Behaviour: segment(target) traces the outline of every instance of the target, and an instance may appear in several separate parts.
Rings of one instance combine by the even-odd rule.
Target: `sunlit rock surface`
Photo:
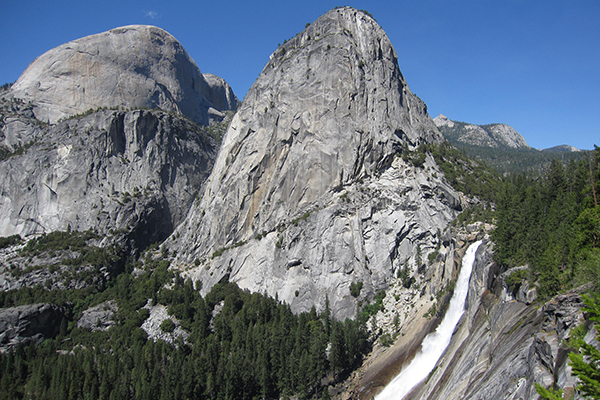
[[[327,13],[274,52],[230,124],[201,201],[193,207],[188,217],[166,244],[177,252],[177,263],[191,278],[202,280],[204,292],[226,275],[243,288],[267,293],[291,304],[294,311],[307,311],[314,305],[321,310],[327,296],[337,317],[355,317],[357,300],[350,295],[349,286],[352,282],[364,282],[361,301],[388,285],[389,278],[405,263],[413,272],[417,269],[417,247],[421,247],[423,260],[437,245],[440,233],[461,207],[458,195],[445,182],[433,160],[428,156],[420,168],[400,157],[415,151],[420,144],[441,142],[442,138],[427,112],[425,104],[411,92],[398,67],[398,56],[381,27],[367,14],[351,8],[340,8]]]
[[[130,25],[69,42],[48,51],[31,63],[12,88],[13,96],[33,103],[36,118],[45,122],[54,123],[63,118],[101,107],[155,108],[182,113],[196,123],[208,125],[210,120],[209,108],[219,110],[235,108],[237,101],[225,87],[221,90],[216,90],[215,85],[222,86],[222,82],[207,82],[197,66],[180,43],[172,35],[154,26]]]

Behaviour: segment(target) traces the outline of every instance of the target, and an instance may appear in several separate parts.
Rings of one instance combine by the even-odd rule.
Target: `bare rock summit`
[[[55,123],[60,119],[102,107],[147,108],[158,108],[183,114],[195,122],[207,126],[212,119],[211,108],[220,111],[232,109],[237,103],[237,99],[232,99],[232,93],[225,88],[217,90],[215,83],[209,84],[194,61],[179,42],[167,32],[155,26],[133,25],[118,28],[72,41],[48,51],[33,61],[13,86],[12,91],[15,97],[33,103],[35,117],[43,122]]]
[[[0,235],[31,235],[71,229],[75,231],[94,230],[101,234],[123,233],[130,249],[137,251],[154,242],[164,240],[185,217],[212,168],[219,144],[202,125],[224,118],[224,112],[238,107],[238,101],[231,88],[223,79],[207,73],[206,78],[178,41],[162,29],[150,26],[127,26],[67,43],[47,52],[36,59],[9,90],[0,93]]]

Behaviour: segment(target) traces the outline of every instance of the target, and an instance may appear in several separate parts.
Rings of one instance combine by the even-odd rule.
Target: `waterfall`
[[[384,389],[376,398],[376,400],[401,400],[416,386],[428,376],[449,344],[456,325],[463,313],[469,286],[469,283],[476,252],[482,241],[478,241],[470,245],[463,258],[461,269],[449,307],[441,323],[435,331],[427,335],[423,341],[421,348],[412,361],[406,366],[401,371]]]

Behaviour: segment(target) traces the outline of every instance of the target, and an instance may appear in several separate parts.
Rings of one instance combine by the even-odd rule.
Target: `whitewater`
[[[399,374],[392,380],[376,398],[376,400],[401,400],[416,386],[428,376],[449,344],[454,330],[464,311],[465,302],[468,292],[470,278],[477,250],[482,241],[478,241],[470,245],[463,258],[461,269],[449,307],[441,323],[435,331],[427,335],[423,341],[420,350],[409,364],[403,368]]]

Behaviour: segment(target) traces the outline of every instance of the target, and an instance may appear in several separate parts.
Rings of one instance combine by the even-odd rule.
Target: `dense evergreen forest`
[[[80,289],[58,290],[41,286],[0,292],[0,308],[44,302],[63,305],[67,310],[58,336],[39,345],[19,347],[0,355],[0,399],[127,399],[237,399],[282,398],[299,394],[301,398],[327,398],[327,386],[343,379],[360,364],[370,345],[365,323],[370,316],[378,311],[381,301],[366,306],[355,320],[337,321],[331,317],[328,306],[321,314],[315,311],[294,315],[287,304],[263,295],[241,290],[225,278],[203,298],[197,290],[202,283],[183,279],[170,270],[167,256],[155,246],[137,261],[121,265],[116,278]],[[540,302],[580,284],[590,284],[588,302],[591,310],[597,303],[595,294],[600,284],[600,212],[597,184],[600,180],[600,148],[577,161],[572,160],[565,164],[554,160],[544,174],[532,177],[523,173],[501,176],[482,163],[468,159],[462,152],[448,144],[423,146],[414,152],[403,151],[401,156],[421,168],[427,154],[433,156],[448,181],[457,189],[477,199],[476,204],[463,212],[456,221],[462,224],[474,220],[486,220],[497,225],[493,235],[497,262],[506,269],[527,264],[528,269],[515,272],[508,278],[514,290],[525,280],[538,287]],[[92,233],[61,232],[45,236],[29,243],[21,252],[45,251],[61,246],[79,250],[81,256],[69,262],[75,266],[84,261],[99,268],[116,263],[123,258],[113,246],[103,251],[85,245]],[[150,313],[146,307],[157,304],[167,305],[171,317],[160,326],[163,331],[172,332],[176,322],[190,335],[170,343],[149,339],[140,326]],[[77,328],[77,321],[84,309],[114,299],[118,305],[114,326],[105,331]],[[0,248],[20,242],[18,237],[0,239]]]
[[[541,300],[547,299],[563,291],[585,284],[590,284],[590,292],[596,292],[600,287],[600,212],[598,186],[600,179],[600,147],[586,154],[578,161],[570,160],[566,163],[553,159],[544,173],[531,176],[525,173],[509,174],[501,176],[483,163],[470,159],[462,152],[448,144],[436,146],[425,146],[419,151],[431,153],[449,181],[456,189],[478,199],[478,203],[466,210],[457,218],[457,222],[468,222],[474,220],[485,220],[496,225],[492,235],[494,243],[495,260],[506,270],[518,266],[528,266],[528,269],[516,271],[513,278],[515,291],[524,278],[529,280],[531,287],[536,286]]]
[[[511,176],[504,180],[497,199],[495,216],[496,228],[493,234],[496,260],[507,268],[519,265],[529,265],[529,272],[527,277],[531,283],[537,283],[539,295],[544,299],[551,297],[564,290],[590,282],[596,291],[599,286],[600,242],[600,210],[596,193],[599,180],[600,151],[598,147],[590,156],[582,159],[578,162],[570,161],[566,166],[556,160],[552,161],[546,173],[541,178],[529,178],[523,174]]]
[[[584,297],[585,311],[598,332],[600,321],[600,207],[598,203],[598,184],[600,177],[600,148],[596,147],[592,153],[576,162],[572,160],[565,165],[555,160],[551,161],[549,168],[541,177],[534,178],[521,174],[511,176],[504,181],[497,199],[495,216],[496,228],[493,234],[495,245],[495,259],[506,268],[521,265],[528,265],[528,269],[514,271],[505,280],[516,291],[524,279],[529,279],[530,286],[535,285],[542,301],[571,288],[586,285],[588,293]],[[583,340],[586,332],[585,327],[581,324],[570,333],[569,347],[579,350],[569,353],[570,364],[574,375],[579,378],[578,391],[587,398],[600,398],[600,350]],[[561,390],[546,389],[537,383],[535,388],[543,399],[558,400],[564,398]],[[595,338],[600,342],[600,335]]]
[[[550,150],[499,148],[493,148],[482,146],[475,146],[462,143],[456,143],[454,145],[470,157],[484,162],[501,174],[509,174],[526,173],[530,176],[541,176],[546,172],[553,160],[557,161],[564,164],[568,164],[571,160],[576,162],[583,158],[588,151],[573,152]]]
[[[164,260],[151,260],[145,264],[143,274],[135,279],[131,273],[122,273],[110,288],[97,293],[73,292],[65,304],[75,300],[74,315],[66,321],[57,337],[38,346],[19,347],[0,356],[0,399],[32,398],[37,399],[182,399],[190,398],[231,399],[279,398],[299,392],[306,399],[323,391],[322,378],[328,377],[332,382],[345,376],[360,363],[362,357],[369,349],[363,319],[338,321],[331,318],[328,307],[319,315],[313,308],[310,313],[293,314],[288,305],[258,293],[251,294],[224,280],[213,287],[204,299],[189,280],[185,281],[168,270],[169,263]],[[160,303],[169,307],[169,312],[189,334],[186,340],[179,337],[173,344],[149,339],[140,326],[150,313],[145,307],[149,298],[152,304]],[[76,327],[77,314],[89,305],[102,303],[108,299],[116,299],[118,304],[117,324],[107,331],[95,331]],[[4,301],[26,295],[28,301],[58,299],[59,295],[40,289],[39,293],[24,291],[5,292]],[[174,322],[168,318],[160,327],[167,332],[174,331]],[[212,314],[218,305],[220,312]]]
[[[578,161],[570,160],[565,164],[553,159],[543,174],[510,174],[483,192],[492,195],[495,212],[487,215],[496,226],[492,236],[495,246],[495,259],[505,270],[518,266],[527,266],[527,269],[517,269],[504,280],[515,293],[526,279],[531,287],[537,287],[538,302],[542,302],[560,293],[586,284],[588,293],[583,296],[587,317],[594,325],[598,333],[600,321],[600,207],[598,203],[598,183],[600,179],[600,148],[596,147],[592,154],[587,154]],[[572,372],[579,380],[577,388],[584,397],[600,399],[600,350],[584,341],[586,329],[584,324],[571,330],[568,346],[574,350],[569,355]],[[542,398],[550,400],[563,399],[563,391],[543,388],[539,383],[535,388]],[[600,335],[595,339],[600,342]]]

